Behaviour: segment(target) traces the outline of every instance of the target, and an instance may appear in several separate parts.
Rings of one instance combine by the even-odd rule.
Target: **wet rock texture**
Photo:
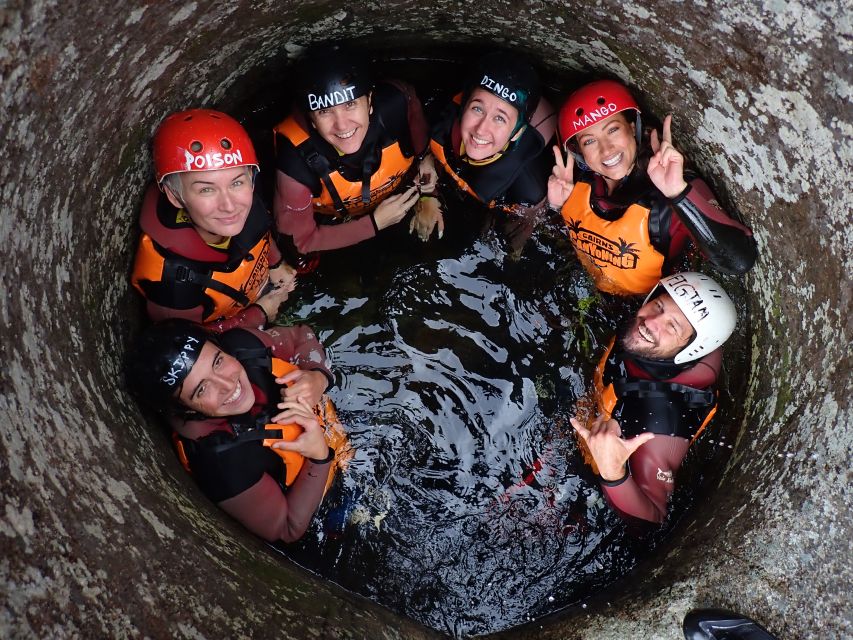
[[[760,240],[762,259],[748,280],[753,341],[744,420],[735,451],[717,492],[692,514],[667,552],[596,602],[506,635],[517,638],[680,638],[680,618],[694,606],[729,607],[754,616],[785,639],[851,636],[851,449],[850,360],[851,322],[853,114],[850,110],[853,26],[844,2],[666,2],[485,1],[474,3],[423,0],[380,3],[242,1],[173,3],[12,0],[0,7],[0,175],[2,274],[0,489],[0,637],[237,637],[422,638],[434,634],[287,566],[207,504],[179,469],[161,433],[139,413],[120,383],[120,356],[137,308],[126,284],[135,237],[135,221],[150,163],[148,140],[160,118],[174,109],[198,105],[230,108],[250,79],[285,68],[288,56],[309,42],[333,36],[412,44],[481,42],[517,46],[556,70],[617,75],[643,94],[654,113],[675,112],[674,137],[715,184],[726,205],[741,212]]]

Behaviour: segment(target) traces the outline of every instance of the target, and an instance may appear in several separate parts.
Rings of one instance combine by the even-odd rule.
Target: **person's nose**
[[[346,124],[346,114],[341,110],[339,111],[334,111],[333,116],[334,120],[333,121],[334,130],[339,131],[343,131]]]
[[[221,192],[219,200],[219,209],[224,212],[231,212],[235,210],[235,203],[233,195],[228,191],[230,190],[226,189]]]
[[[488,118],[481,117],[476,124],[474,131],[475,135],[482,138],[489,133],[489,127]]]

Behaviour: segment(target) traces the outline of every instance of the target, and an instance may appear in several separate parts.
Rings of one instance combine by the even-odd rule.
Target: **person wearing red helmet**
[[[432,128],[431,149],[437,161],[460,190],[492,209],[504,211],[528,222],[524,239],[529,235],[536,212],[541,211],[546,194],[547,159],[542,153],[555,130],[553,107],[541,96],[539,77],[534,68],[524,60],[509,52],[497,51],[485,55],[476,62],[470,74],[464,91],[455,97]],[[428,196],[421,201],[410,228],[426,241],[437,227],[439,238],[444,230],[443,214],[437,198]]]
[[[279,232],[291,239],[303,262],[310,263],[308,255],[355,245],[376,236],[379,232],[400,222],[416,201],[419,192],[431,191],[436,181],[434,165],[427,153],[427,126],[421,104],[411,86],[398,80],[385,80],[374,83],[364,62],[357,53],[334,46],[330,50],[309,52],[300,69],[298,99],[292,113],[275,127],[277,171],[274,211]],[[419,187],[414,186],[413,175],[418,175]]]
[[[308,326],[288,327],[289,331],[234,328],[216,336],[198,324],[181,319],[171,319],[148,327],[128,351],[125,364],[128,387],[140,401],[163,416],[173,429],[173,439],[180,459],[208,498],[254,533],[267,540],[293,542],[303,535],[348,449],[345,434],[328,399],[322,396],[331,377],[322,346]]]
[[[684,169],[684,156],[672,145],[671,116],[664,118],[662,137],[653,129],[647,142],[643,132],[640,107],[626,87],[616,81],[600,80],[586,85],[570,95],[560,110],[558,128],[559,146],[554,147],[555,164],[548,185],[548,206],[561,212],[578,257],[600,290],[613,294],[636,295],[648,293],[661,276],[671,272],[691,239],[716,269],[728,273],[743,274],[751,268],[757,257],[757,247],[750,230],[727,215],[720,207],[706,183]]]
[[[717,396],[714,387],[722,366],[722,346],[732,333],[736,323],[736,311],[733,303],[723,288],[706,274],[683,272],[662,278],[632,319],[623,325],[616,339],[612,341],[594,373],[598,417],[583,425],[576,417],[570,421],[584,444],[586,457],[590,459],[609,503],[622,515],[658,523],[666,517],[668,499],[675,487],[675,476],[691,443],[708,424],[716,412]]]
[[[141,234],[131,278],[132,284],[145,297],[147,314],[154,320],[178,317],[203,323],[216,333],[239,326],[261,326],[273,319],[294,285],[294,270],[284,263],[271,234],[272,219],[253,189],[258,163],[252,142],[243,127],[227,114],[207,109],[192,109],[170,115],[161,123],[153,139],[156,186],[152,185],[146,192],[140,217]]]

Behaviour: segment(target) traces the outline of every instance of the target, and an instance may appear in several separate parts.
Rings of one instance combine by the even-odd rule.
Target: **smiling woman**
[[[665,117],[661,140],[653,129],[648,139],[644,138],[640,107],[626,87],[615,81],[603,80],[587,84],[570,95],[559,112],[559,146],[553,146],[555,162],[548,184],[548,201],[552,209],[561,211],[577,256],[602,291],[624,295],[647,294],[661,277],[676,269],[691,240],[716,268],[727,273],[743,274],[751,268],[757,256],[757,246],[749,229],[731,218],[722,210],[705,182],[684,170],[684,158],[672,144],[671,116]],[[568,152],[564,162],[562,151]]]

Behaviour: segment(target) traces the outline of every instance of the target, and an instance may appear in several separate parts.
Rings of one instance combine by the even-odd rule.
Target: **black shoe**
[[[683,632],[686,640],[779,640],[757,623],[750,619],[729,611],[716,609],[695,609],[688,612],[683,622]]]

